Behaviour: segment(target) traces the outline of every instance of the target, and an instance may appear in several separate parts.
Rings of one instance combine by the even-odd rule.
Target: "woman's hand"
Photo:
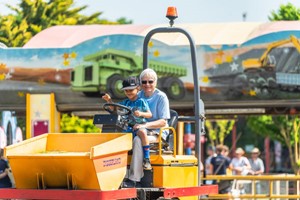
[[[134,131],[135,130],[143,128],[146,128],[146,123],[144,124],[135,124],[133,127]]]
[[[235,167],[233,170],[237,172],[242,172],[244,168],[242,167]]]

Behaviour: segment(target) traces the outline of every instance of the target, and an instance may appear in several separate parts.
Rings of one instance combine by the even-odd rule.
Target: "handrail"
[[[174,139],[173,144],[174,144],[173,149],[173,156],[176,157],[177,147],[176,131],[175,130],[173,127],[164,127],[160,129],[159,138],[159,155],[163,154],[162,153],[162,134],[163,130],[171,130],[173,135],[173,141]]]
[[[253,189],[251,194],[235,194],[234,192],[226,194],[219,194],[210,195],[206,198],[208,199],[218,199],[231,198],[236,199],[234,198],[243,199],[249,198],[256,199],[264,198],[273,199],[280,198],[295,199],[299,199],[300,197],[299,187],[300,179],[300,175],[288,174],[280,174],[276,175],[224,175],[207,175],[206,177],[202,177],[203,180],[249,180],[251,181],[251,185]],[[273,194],[273,189],[274,181],[296,181],[296,194]],[[269,183],[269,190],[267,194],[256,194],[256,189],[255,185],[256,181],[268,181]]]
[[[202,178],[205,180],[235,180],[233,179],[242,180],[273,180],[271,181],[278,180],[291,180],[300,181],[300,175],[285,175],[281,176],[267,175],[205,175],[207,176]]]

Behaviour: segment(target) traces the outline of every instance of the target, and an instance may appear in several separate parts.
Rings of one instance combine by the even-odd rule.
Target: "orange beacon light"
[[[171,21],[169,22],[171,27],[173,26],[174,22],[174,21],[178,16],[176,7],[168,7],[166,17]]]

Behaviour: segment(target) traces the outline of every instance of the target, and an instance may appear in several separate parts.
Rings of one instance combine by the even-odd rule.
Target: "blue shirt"
[[[213,174],[218,175],[226,175],[226,170],[228,167],[230,163],[230,162],[229,158],[222,156],[224,155],[219,154],[215,157],[211,158],[211,161],[210,162],[213,166]]]
[[[155,121],[160,119],[164,119],[166,120],[170,119],[169,101],[167,95],[163,92],[158,89],[155,89],[154,93],[149,97],[146,97],[145,94],[143,90],[138,93],[138,96],[146,100],[147,101],[150,108],[151,114],[152,112],[152,117],[147,119],[148,122]],[[166,140],[166,138],[169,132],[168,130],[164,130],[163,133],[162,137]],[[161,130],[159,129],[155,129],[156,132],[158,132]]]
[[[123,105],[130,108],[132,110],[136,110],[134,109],[144,112],[146,112],[150,110],[148,103],[144,99],[140,98],[138,98],[134,101],[132,101],[128,99],[126,99],[120,102],[119,104]],[[134,118],[136,123],[141,124],[146,122],[146,119],[143,117],[137,117],[132,114],[132,115]],[[131,121],[131,122],[128,123],[133,126],[135,123]]]

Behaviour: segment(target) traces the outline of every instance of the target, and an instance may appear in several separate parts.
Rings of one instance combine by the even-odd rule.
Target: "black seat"
[[[176,131],[178,119],[178,113],[174,110],[170,109],[170,120],[169,118],[168,123],[169,127],[173,127]],[[164,147],[166,151],[171,151],[169,150],[173,149],[173,144],[174,146],[173,141],[174,143],[173,138],[174,138],[172,134],[174,134],[172,130],[169,130],[169,134],[166,141],[167,143],[168,144]]]
[[[170,109],[170,120],[169,118],[168,123],[169,127],[173,127],[175,130],[177,127],[178,117],[178,113],[174,110]]]

